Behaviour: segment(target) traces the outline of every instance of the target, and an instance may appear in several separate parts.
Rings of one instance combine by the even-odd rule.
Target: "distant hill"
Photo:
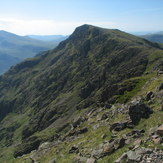
[[[58,41],[56,42],[61,41],[62,41],[68,38],[68,36],[60,35],[26,35],[29,37],[33,39],[35,39],[43,41]]]
[[[17,58],[6,54],[2,54],[0,51],[0,74],[4,73],[5,71],[9,69],[10,66],[15,64],[19,62],[21,60]]]
[[[163,32],[160,32],[152,34],[142,35],[141,37],[153,42],[162,43],[163,43]]]
[[[10,66],[26,58],[29,58],[35,56],[36,54],[46,50],[52,49],[57,46],[60,41],[48,42],[38,40],[25,36],[21,36],[11,33],[7,32],[2,30],[1,32],[0,30],[0,60],[1,58],[0,64],[1,62],[0,69],[0,74],[1,74],[7,70]]]

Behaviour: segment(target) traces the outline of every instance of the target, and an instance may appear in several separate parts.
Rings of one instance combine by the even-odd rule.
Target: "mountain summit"
[[[163,52],[159,44],[150,42],[116,29],[105,29],[89,25],[84,25],[75,29],[72,35],[66,40],[62,42],[53,50],[45,52],[44,54],[27,60],[11,68],[7,73],[0,77],[0,139],[0,148],[4,150],[9,151],[10,155],[9,161],[20,162],[26,158],[41,162],[48,162],[53,159],[57,162],[71,162],[82,159],[88,162],[89,159],[106,161],[118,158],[127,148],[127,138],[132,145],[137,138],[142,139],[149,131],[153,127],[157,127],[160,123],[162,114],[161,109],[161,97],[162,89],[161,82],[163,78],[162,74],[163,68]],[[5,153],[3,152],[0,159],[3,162],[7,158]],[[150,142],[141,140],[144,146]],[[34,150],[33,154],[28,154]],[[13,156],[17,159],[12,160]]]

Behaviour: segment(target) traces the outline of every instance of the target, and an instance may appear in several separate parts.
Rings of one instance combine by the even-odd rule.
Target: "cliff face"
[[[0,77],[0,116],[1,120],[0,127],[1,131],[0,135],[2,148],[13,145],[17,142],[21,143],[15,148],[15,157],[28,153],[37,148],[42,143],[46,141],[54,141],[54,136],[59,140],[63,140],[70,136],[77,136],[81,133],[86,133],[90,125],[87,121],[90,117],[85,115],[94,110],[100,116],[103,112],[100,108],[110,108],[118,103],[127,105],[130,100],[138,94],[143,95],[147,93],[141,89],[148,90],[146,85],[150,84],[149,91],[154,90],[153,85],[157,86],[161,83],[162,75],[157,76],[163,69],[162,65],[163,53],[159,45],[117,30],[112,30],[100,28],[89,25],[84,25],[77,28],[71,36],[66,40],[60,43],[54,50],[45,52],[43,55],[25,61],[13,67],[4,75]],[[149,118],[152,113],[151,108],[145,104],[144,100],[137,106],[132,108],[138,108],[135,112],[128,109],[123,109],[126,116],[129,115],[132,125],[137,125],[142,118]],[[71,124],[77,116],[83,116],[84,118],[78,122],[75,128],[70,131],[74,133],[69,133],[71,128]],[[76,128],[81,122],[85,122],[86,129],[79,128],[76,132]],[[113,119],[118,121],[118,113],[114,113]],[[133,112],[137,116],[136,121],[132,122]],[[159,80],[155,83],[151,83],[154,78]],[[139,114],[141,107],[145,108],[143,112]],[[158,107],[160,107],[160,97],[158,97]],[[110,121],[106,126],[112,124]],[[126,123],[124,129],[128,128]],[[63,139],[59,139],[60,135]]]

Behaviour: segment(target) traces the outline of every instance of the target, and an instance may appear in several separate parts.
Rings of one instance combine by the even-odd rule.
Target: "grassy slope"
[[[82,124],[83,126],[87,126],[89,128],[89,132],[80,136],[75,140],[69,143],[61,143],[61,144],[54,147],[49,151],[40,157],[39,162],[43,163],[47,162],[55,158],[57,162],[58,163],[71,163],[73,159],[74,159],[76,155],[74,154],[68,154],[69,149],[74,145],[76,145],[81,142],[81,145],[79,145],[79,149],[81,149],[81,153],[86,153],[87,151],[84,150],[88,150],[88,153],[91,148],[95,148],[99,146],[98,145],[104,141],[101,137],[104,133],[108,136],[104,139],[109,141],[111,137],[111,133],[110,133],[107,125],[101,126],[97,129],[95,130],[91,127],[98,123],[96,119],[93,119],[91,125],[87,123]],[[161,110],[161,106],[160,99],[155,99],[154,104],[150,105],[154,112],[150,117],[149,119],[142,119],[139,124],[134,128],[137,129],[145,129],[146,132],[144,138],[148,133],[150,129],[151,128],[160,125],[162,122],[163,113]],[[156,87],[163,81],[163,74],[156,79],[149,83],[144,87],[139,90],[134,96],[145,96],[148,91],[155,91]],[[126,151],[128,150],[128,146],[125,146],[109,156],[107,156],[96,162],[103,163],[107,162],[112,163]],[[122,131],[118,132],[119,138],[122,134],[130,132],[129,131],[131,130],[128,129],[126,129]],[[149,146],[145,144],[142,145],[147,146],[151,148],[157,147],[159,146],[155,145],[151,142]],[[16,159],[15,162],[23,162],[26,157],[28,158],[29,157],[25,156],[24,157],[20,159]],[[114,119],[112,119],[112,122],[117,121],[117,117]],[[120,117],[119,115],[118,120],[123,120],[123,118],[120,119],[121,115]]]

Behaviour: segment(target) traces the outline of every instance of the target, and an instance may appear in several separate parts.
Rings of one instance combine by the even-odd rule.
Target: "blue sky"
[[[31,34],[40,34],[44,35],[49,34],[71,34],[76,26],[84,24],[91,24],[107,28],[117,28],[121,30],[129,32],[148,31],[163,31],[163,0],[4,0],[0,0],[0,30],[7,30],[7,31],[22,35]]]

